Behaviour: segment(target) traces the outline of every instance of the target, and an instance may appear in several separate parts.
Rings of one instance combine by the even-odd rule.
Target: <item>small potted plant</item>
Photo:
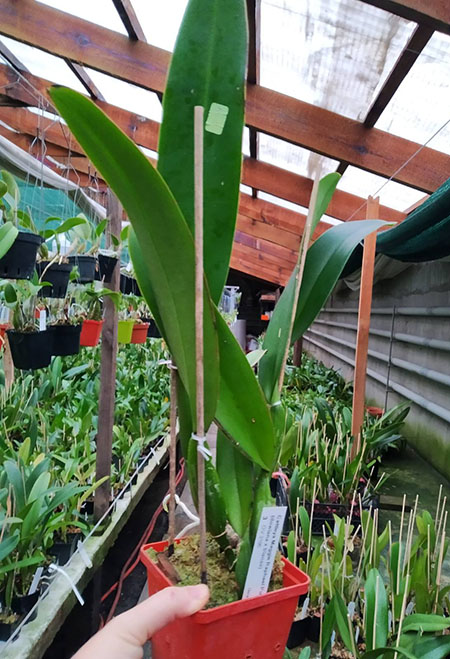
[[[4,305],[12,310],[12,328],[6,330],[14,364],[18,369],[35,369],[44,367],[49,365],[51,359],[53,345],[52,334],[48,329],[40,330],[36,317],[37,294],[45,284],[38,281],[36,273],[32,280],[2,283]]]
[[[128,296],[129,301],[131,318],[134,320],[134,324],[131,339],[131,343],[136,344],[142,344],[146,342],[150,323],[145,320],[148,317],[149,313],[148,307],[143,298],[135,295]]]
[[[78,215],[82,222],[73,227],[68,233],[70,240],[72,241],[67,253],[71,254],[68,258],[70,265],[78,267],[79,276],[77,281],[80,283],[88,283],[94,281],[96,275],[97,263],[97,254],[100,247],[101,241],[109,221],[108,219],[104,219],[96,225],[89,221],[83,214]]]
[[[129,230],[129,225],[126,225],[122,230],[119,238],[111,233],[111,248],[100,248],[98,252],[98,270],[96,273],[96,279],[108,283],[110,282],[115,268],[118,262],[120,253],[122,249],[126,248]]]
[[[103,298],[106,296],[110,297],[117,308],[119,308],[121,298],[121,294],[105,288],[98,289],[94,284],[77,288],[77,301],[78,315],[83,321],[80,339],[80,346],[93,347],[97,345],[99,341],[103,324]]]
[[[15,279],[29,279],[33,274],[35,266],[37,251],[43,240],[40,235],[26,231],[19,231],[7,253],[0,257],[0,277]],[[20,224],[22,213],[18,207],[20,200],[20,192],[15,178],[5,170],[0,170],[0,216],[3,223],[10,223],[17,228]]]
[[[124,344],[129,344],[131,341],[135,321],[130,314],[130,296],[123,294],[120,301],[119,309],[118,332],[118,342]]]

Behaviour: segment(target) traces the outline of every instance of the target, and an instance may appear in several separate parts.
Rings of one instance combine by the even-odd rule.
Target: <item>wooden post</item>
[[[303,337],[300,337],[300,338],[296,340],[294,344],[293,357],[293,365],[297,367],[301,367],[302,355],[303,341]]]
[[[351,461],[359,451],[361,443],[361,430],[364,419],[365,393],[367,362],[370,322],[375,254],[377,231],[374,231],[365,238],[364,243],[359,305],[357,337],[355,359],[354,384],[352,418],[352,434],[354,438],[351,453]],[[369,197],[367,205],[367,219],[377,219],[379,214],[379,198]]]
[[[103,516],[110,504],[111,494],[111,485],[110,480],[112,456],[112,436],[114,420],[117,349],[118,314],[112,301],[107,296],[104,301],[104,322],[102,330],[99,406],[96,461],[96,480],[109,476],[107,480],[96,490],[94,500],[94,518],[96,522]],[[117,198],[108,190],[107,208],[109,217],[108,234],[120,235],[122,222],[122,208]],[[114,291],[119,291],[120,273],[120,267],[119,262],[115,267],[110,284],[104,285]]]
[[[205,436],[204,417],[204,377],[203,296],[203,279],[204,275],[203,258],[203,133],[204,129],[203,124],[204,108],[200,106],[194,106],[194,178],[195,186],[195,326],[196,348],[196,435],[199,442],[198,449]],[[201,579],[201,583],[207,583],[206,550],[206,515],[205,492],[205,467],[204,462],[205,458],[202,452],[197,450],[197,473],[198,507],[200,522],[200,541],[199,546]]]

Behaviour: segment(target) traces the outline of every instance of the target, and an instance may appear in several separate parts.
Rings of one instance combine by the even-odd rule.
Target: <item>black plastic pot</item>
[[[13,244],[6,254],[0,260],[0,277],[12,279],[28,279],[32,277],[35,267],[37,250],[43,241],[42,237],[36,234],[23,232],[19,232],[18,236]]]
[[[297,647],[303,643],[307,637],[307,633],[309,621],[308,617],[300,620],[294,620],[292,624],[286,644],[287,649],[292,649]]]
[[[122,273],[120,275],[120,291],[124,294],[132,294],[133,292],[133,278],[129,276]]]
[[[36,592],[31,595],[26,595],[18,597],[13,597],[11,605],[12,610],[17,614],[21,616],[27,615],[35,605],[39,598],[40,593],[38,589]],[[30,622],[36,618],[37,614],[37,607],[30,617],[27,622]]]
[[[142,294],[136,279],[133,278],[132,281],[132,294],[141,297],[142,295]]]
[[[53,341],[52,354],[56,356],[65,356],[78,354],[80,349],[80,337],[82,325],[55,325],[50,327],[49,329],[53,334]]]
[[[49,550],[49,554],[55,558],[59,566],[64,566],[70,559],[74,553],[76,549],[77,541],[82,537],[80,533],[68,533],[67,536],[67,542],[56,541]]]
[[[88,283],[94,281],[95,277],[96,265],[97,261],[94,256],[86,255],[75,255],[68,257],[69,262],[72,267],[77,267],[79,272],[79,276],[76,281],[79,283]]]
[[[2,622],[0,620],[0,641],[6,642],[10,637],[18,626],[20,622],[20,617],[18,616],[16,620],[10,623]]]
[[[11,350],[12,357],[15,367],[24,370],[32,370],[45,367],[49,365],[51,360],[53,345],[53,332],[48,330],[37,332],[24,333],[9,329],[7,332],[8,339]]]
[[[41,281],[50,283],[52,286],[46,286],[39,291],[39,296],[53,298],[64,298],[66,294],[71,270],[73,266],[69,263],[54,263],[47,268],[49,261],[41,261],[36,264],[36,268],[39,278],[46,271]]]
[[[106,283],[111,282],[112,276],[115,268],[118,262],[117,257],[110,256],[99,253],[98,256],[98,269],[96,272],[95,278],[98,280],[102,280]]]
[[[306,625],[306,637],[311,641],[316,643],[319,642],[320,636],[320,631],[321,619],[319,615],[311,615],[306,617],[307,624]]]

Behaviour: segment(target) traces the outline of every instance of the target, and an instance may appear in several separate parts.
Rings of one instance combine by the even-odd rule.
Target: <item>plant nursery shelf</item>
[[[87,568],[79,552],[75,554],[64,570],[81,593],[92,577],[95,571],[103,562],[109,550],[115,541],[149,486],[157,475],[161,464],[168,453],[169,438],[165,437],[161,444],[138,477],[137,483],[117,502],[115,511],[112,513],[111,522],[102,535],[89,537],[83,546],[92,563],[92,568]],[[35,620],[25,625],[16,640],[4,645],[0,644],[0,654],[3,659],[40,659],[50,644],[76,602],[76,597],[67,580],[62,574],[57,574],[46,595],[39,604],[37,616]]]

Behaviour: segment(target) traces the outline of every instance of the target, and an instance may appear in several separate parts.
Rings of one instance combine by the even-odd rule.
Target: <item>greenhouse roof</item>
[[[381,219],[402,222],[407,212],[439,187],[450,176],[450,4],[436,0],[247,0],[250,38],[242,192],[232,266],[257,276],[284,283],[295,259],[314,176],[337,170],[343,174],[336,194],[317,235],[336,222],[364,218],[367,195],[379,195]],[[187,0],[102,0],[68,3],[63,0],[0,0],[0,50],[4,63],[0,65],[0,133],[72,181],[101,191],[103,184],[59,118],[52,114],[46,93],[49,80],[90,94],[121,127],[131,135],[149,157],[156,158],[158,129],[162,113],[160,100],[170,57]]]

